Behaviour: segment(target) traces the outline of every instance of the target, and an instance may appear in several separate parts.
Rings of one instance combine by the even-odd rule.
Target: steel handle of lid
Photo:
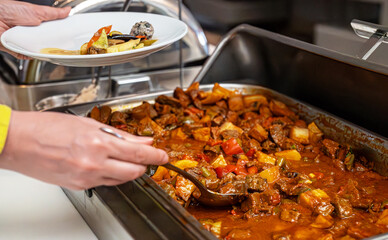
[[[368,39],[361,48],[356,56],[366,61],[372,54],[383,42],[388,43],[387,32],[388,34],[388,27],[381,25],[371,23],[355,19],[352,19],[351,25],[354,31],[359,37]]]

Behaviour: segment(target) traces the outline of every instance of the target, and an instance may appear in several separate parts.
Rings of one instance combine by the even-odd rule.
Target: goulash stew
[[[154,146],[167,152],[172,164],[192,174],[211,190],[222,193],[246,193],[246,199],[240,204],[224,208],[212,208],[199,205],[196,199],[200,193],[192,183],[179,175],[162,167],[158,167],[152,178],[169,195],[188,210],[207,229],[220,239],[270,239],[274,240],[311,239],[325,240],[340,239],[345,240],[360,239],[383,233],[388,231],[388,179],[372,171],[372,163],[362,156],[356,155],[346,143],[339,143],[327,138],[314,122],[308,123],[301,119],[283,103],[260,94],[244,95],[226,89],[216,84],[210,92],[200,90],[197,82],[184,91],[180,88],[176,88],[172,97],[162,95],[157,97],[154,104],[144,102],[139,106],[123,111],[113,111],[108,106],[96,107],[90,112],[90,117],[132,134],[154,137]]]

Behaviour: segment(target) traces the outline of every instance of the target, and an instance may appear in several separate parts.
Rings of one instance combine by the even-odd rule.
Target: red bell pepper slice
[[[228,165],[224,167],[219,167],[215,168],[215,172],[216,172],[218,178],[221,178],[227,174],[231,172],[234,172],[236,170],[236,166],[234,165]]]
[[[210,162],[210,158],[205,154],[203,153],[199,153],[198,155],[197,153],[197,157],[200,161],[201,160],[205,161],[209,163]]]
[[[249,167],[247,170],[249,175],[250,174],[256,174],[258,172],[258,168],[255,166],[251,166],[253,167]]]
[[[237,175],[248,175],[248,173],[245,167],[244,166],[236,165],[236,168],[233,172]]]
[[[113,25],[108,25],[110,26],[106,26],[101,28],[96,32],[95,32],[93,36],[88,43],[87,48],[90,48],[94,42],[98,40],[99,39],[101,35],[103,30],[105,30],[106,35],[107,33],[108,35],[111,30],[112,26]]]
[[[243,153],[243,150],[235,138],[232,138],[222,143],[222,148],[227,155],[233,155],[241,153]]]
[[[246,154],[247,157],[253,157],[256,152],[257,151],[253,148],[252,148],[249,150],[248,151]]]

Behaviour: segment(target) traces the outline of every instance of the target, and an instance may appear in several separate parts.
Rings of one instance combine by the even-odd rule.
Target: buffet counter
[[[0,170],[0,187],[3,193],[0,198],[0,239],[16,240],[21,239],[39,240],[52,239],[63,240],[67,239],[78,240],[93,240],[98,238],[93,233],[63,192],[58,186],[48,184],[14,172],[5,170]]]

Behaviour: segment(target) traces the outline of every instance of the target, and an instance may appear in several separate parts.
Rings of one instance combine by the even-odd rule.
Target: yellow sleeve
[[[0,105],[0,155],[5,145],[5,144],[8,132],[8,130],[11,114],[11,108],[5,105]]]

